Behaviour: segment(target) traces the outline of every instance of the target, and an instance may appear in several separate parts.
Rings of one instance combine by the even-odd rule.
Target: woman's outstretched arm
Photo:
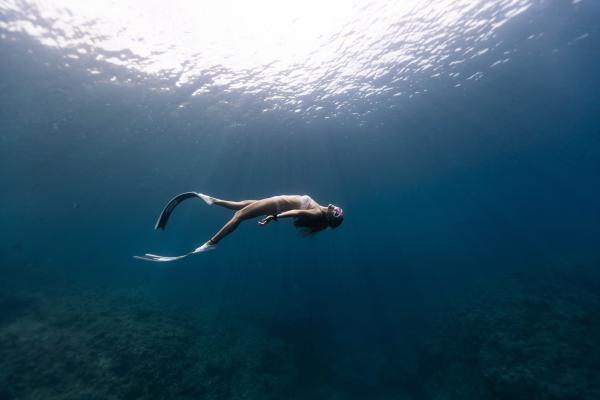
[[[313,210],[305,210],[296,209],[292,210],[286,211],[279,214],[266,216],[258,222],[261,225],[265,225],[273,220],[277,220],[280,218],[286,218],[304,216],[315,216],[317,213]]]

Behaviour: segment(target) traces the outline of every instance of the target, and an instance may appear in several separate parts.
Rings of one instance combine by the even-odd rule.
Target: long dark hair
[[[329,222],[327,216],[322,213],[318,216],[308,216],[302,215],[295,218],[294,222],[294,226],[297,228],[302,229],[302,236],[311,236],[325,229],[329,226]]]

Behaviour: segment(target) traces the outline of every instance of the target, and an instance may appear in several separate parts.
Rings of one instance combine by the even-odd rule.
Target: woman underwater
[[[208,204],[221,206],[236,211],[231,219],[210,239],[192,252],[181,256],[169,257],[147,254],[143,256],[135,256],[134,258],[150,261],[173,261],[190,255],[215,249],[219,241],[235,230],[242,221],[261,216],[266,216],[257,223],[263,226],[272,221],[276,221],[280,218],[294,218],[294,225],[298,228],[304,228],[309,233],[316,233],[329,227],[336,228],[343,222],[344,214],[342,208],[330,204],[326,207],[320,205],[307,195],[280,195],[258,200],[246,200],[237,202],[218,199],[201,193],[191,192],[186,192],[171,199],[162,212],[156,224],[155,229],[164,229],[171,214],[176,206],[184,200],[191,198],[200,198]]]

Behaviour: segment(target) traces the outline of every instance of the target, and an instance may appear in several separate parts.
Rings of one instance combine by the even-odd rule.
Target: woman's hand
[[[269,223],[270,221],[275,220],[276,220],[275,216],[271,215],[265,217],[259,221],[258,222],[259,225],[265,225]]]

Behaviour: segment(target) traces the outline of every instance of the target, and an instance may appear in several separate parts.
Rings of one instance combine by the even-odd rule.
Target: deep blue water
[[[42,39],[71,35],[52,18],[44,19],[44,6],[26,2],[0,2],[0,278],[0,398],[415,399],[537,399],[591,399],[600,397],[600,250],[600,24],[600,2],[554,1],[480,2],[447,27],[442,19],[451,10],[426,11],[436,2],[414,2],[405,14],[376,1],[361,9],[363,18],[349,21],[323,43],[335,48],[316,49],[304,61],[279,59],[242,68],[208,46],[180,56],[193,67],[174,73],[145,71],[153,57],[102,48],[93,41],[93,25],[76,26],[83,41],[51,46]],[[197,191],[235,200],[287,193],[308,194],[322,204],[339,203],[347,214],[342,227],[304,239],[287,220],[263,228],[246,221],[214,251],[170,264],[144,263],[131,257],[148,252],[171,255],[186,253],[204,242],[231,216],[229,211],[190,200],[177,208],[165,233],[151,229],[163,206],[175,193]],[[34,35],[23,21],[50,29]],[[509,14],[498,27],[476,21],[497,20]]]

